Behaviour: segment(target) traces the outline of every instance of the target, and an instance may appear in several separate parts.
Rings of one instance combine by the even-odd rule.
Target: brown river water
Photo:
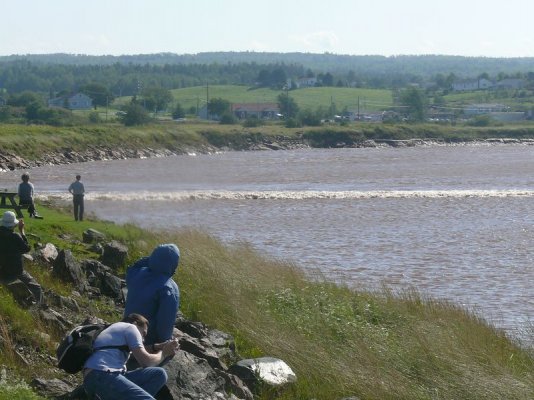
[[[534,214],[534,145],[473,145],[402,148],[383,148],[242,152],[146,159],[104,161],[36,168],[29,171],[38,195],[67,201],[71,198],[65,189],[79,172],[86,187],[86,210],[98,217],[120,223],[132,222],[151,229],[191,227],[203,229],[226,242],[247,242],[260,251],[272,257],[293,261],[312,274],[318,271],[329,279],[355,287],[374,290],[384,285],[394,290],[413,288],[431,297],[449,300],[472,310],[515,337],[531,344],[531,322],[534,318]],[[0,188],[16,188],[22,171],[0,172]]]

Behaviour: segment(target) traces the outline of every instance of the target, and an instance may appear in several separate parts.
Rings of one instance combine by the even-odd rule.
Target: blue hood
[[[162,244],[155,248],[149,257],[148,262],[148,268],[153,271],[163,274],[170,277],[174,274],[178,266],[180,257],[180,253],[178,247],[174,244]]]

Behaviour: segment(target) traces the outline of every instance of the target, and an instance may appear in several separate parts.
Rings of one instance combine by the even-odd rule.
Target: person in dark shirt
[[[33,296],[32,303],[42,304],[43,300],[42,288],[34,278],[27,272],[23,268],[23,254],[28,252],[31,248],[26,237],[24,227],[24,223],[23,219],[17,220],[15,213],[11,211],[6,211],[3,215],[0,225],[0,282],[4,283],[8,283],[17,279],[21,281],[26,285]],[[14,230],[17,226],[20,233],[14,232]]]
[[[82,221],[84,212],[84,197],[85,191],[83,183],[81,181],[81,175],[77,174],[76,177],[76,181],[72,182],[67,190],[73,195],[73,208],[75,221]]]
[[[34,192],[34,186],[30,181],[30,177],[28,173],[24,173],[21,177],[22,181],[19,185],[18,190],[19,201],[19,205],[22,206],[27,207],[30,218],[43,218],[37,214],[33,198]]]

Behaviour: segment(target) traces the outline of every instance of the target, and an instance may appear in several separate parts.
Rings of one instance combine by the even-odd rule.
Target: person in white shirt
[[[94,343],[95,351],[84,364],[84,388],[89,397],[104,400],[152,400],[156,394],[167,382],[167,373],[163,368],[157,367],[164,359],[175,354],[178,344],[177,340],[171,340],[151,346],[155,352],[148,353],[143,344],[143,340],[148,330],[148,320],[141,315],[136,313],[127,316],[122,321],[111,325],[98,335]],[[142,367],[131,371],[126,371],[126,363],[131,353]]]

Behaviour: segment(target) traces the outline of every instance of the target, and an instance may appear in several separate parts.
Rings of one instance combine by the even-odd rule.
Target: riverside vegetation
[[[371,293],[334,284],[323,279],[319,273],[304,273],[300,266],[266,258],[246,244],[225,245],[204,232],[186,230],[159,233],[92,219],[74,224],[69,211],[41,203],[38,208],[45,219],[26,221],[31,243],[54,243],[58,248],[71,250],[75,256],[91,256],[79,240],[86,229],[94,228],[127,245],[129,249],[129,262],[149,252],[159,242],[176,242],[182,250],[182,260],[176,278],[182,289],[182,311],[187,318],[202,322],[234,335],[240,356],[249,358],[267,355],[284,359],[296,373],[299,381],[283,390],[267,390],[257,394],[257,399],[339,399],[350,396],[367,399],[534,399],[534,362],[531,349],[508,337],[472,312],[450,303],[428,298],[414,291],[396,293],[386,289]],[[251,129],[193,124],[180,125],[160,124],[131,129],[111,124],[107,126],[89,126],[70,128],[0,125],[0,150],[28,160],[44,160],[49,153],[68,154],[67,160],[76,160],[72,155],[104,142],[108,148],[119,147],[168,149],[175,153],[198,150],[213,151],[222,148],[246,149],[262,143],[272,143],[282,137],[302,140],[312,145],[313,134],[319,136],[371,134],[380,130],[385,139],[420,137],[425,131],[436,135],[454,132],[448,129],[441,131],[422,125],[313,128],[296,130],[270,126]],[[59,338],[45,323],[18,306],[4,287],[0,286],[0,399],[40,399],[26,383],[36,376],[66,377],[53,367],[55,344]],[[524,138],[533,135],[528,127],[517,127],[455,132],[468,140],[496,137]],[[54,279],[49,271],[31,263],[27,269],[44,287],[68,296],[73,288]],[[120,319],[120,311],[105,301],[87,301],[79,300],[84,313],[91,313],[109,321]],[[15,352],[17,348],[31,353],[31,368],[21,363]],[[52,340],[46,340],[39,332],[52,333]]]
[[[298,382],[281,390],[268,390],[257,394],[257,399],[339,399],[349,396],[365,399],[529,399],[534,397],[534,361],[530,352],[472,313],[453,304],[424,297],[414,291],[395,293],[386,289],[379,293],[370,293],[333,284],[323,279],[320,274],[306,275],[299,266],[264,257],[246,244],[224,245],[206,233],[190,230],[162,232],[147,231],[131,225],[120,225],[93,219],[74,224],[68,211],[40,203],[43,220],[28,220],[27,229],[31,242],[53,243],[59,248],[71,250],[75,256],[91,256],[79,240],[84,230],[93,228],[129,246],[129,261],[146,254],[159,242],[177,242],[182,250],[182,263],[175,277],[180,284],[182,293],[182,310],[185,316],[230,333],[235,337],[238,352],[245,357],[273,356],[285,360],[297,374]],[[52,354],[58,337],[41,321],[15,303],[4,287],[0,287],[0,328],[3,377],[0,383],[0,399],[40,399],[25,382],[36,376],[65,377],[53,364]],[[112,321],[120,319],[120,312],[105,301],[91,301],[79,298],[82,311]],[[64,295],[70,294],[72,288],[54,279],[49,271],[32,263],[27,269],[45,287]],[[13,350],[23,348],[33,354],[31,367],[21,364]],[[53,338],[48,342],[39,332],[49,332]]]
[[[529,123],[487,127],[476,127],[424,124],[368,124],[334,125],[299,128],[289,128],[276,124],[253,127],[214,124],[205,122],[176,123],[172,121],[161,121],[142,126],[126,127],[115,122],[64,127],[37,125],[0,124],[0,169],[16,169],[45,164],[54,164],[86,161],[91,159],[143,157],[158,155],[181,154],[192,152],[208,153],[223,150],[260,150],[302,147],[317,147],[321,148],[373,146],[381,145],[450,144],[477,142],[522,141],[529,143],[534,137],[534,126]]]

